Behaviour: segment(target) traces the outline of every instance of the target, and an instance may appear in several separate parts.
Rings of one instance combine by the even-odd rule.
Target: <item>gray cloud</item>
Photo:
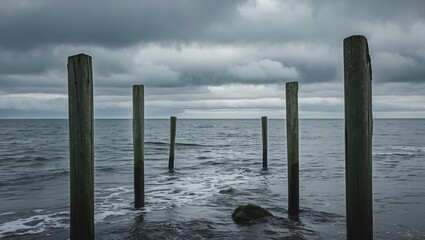
[[[225,21],[230,17],[239,1],[228,1],[224,0],[212,1],[203,0],[171,1],[164,0],[156,1],[147,1],[129,0],[118,2],[114,0],[95,1],[39,0],[31,1],[25,0],[6,0],[1,3],[2,7],[0,11],[0,32],[2,32],[1,45],[11,48],[19,49],[52,44],[89,44],[116,47],[125,46],[140,42],[160,41],[165,42],[186,41],[190,42],[202,36],[205,28],[217,21]]]
[[[425,2],[418,0],[399,1],[395,0],[296,1],[258,0],[219,1],[197,0],[174,1],[170,0],[148,1],[131,0],[118,2],[113,0],[100,1],[36,0],[2,0],[0,4],[0,77],[0,117],[12,115],[27,116],[24,112],[33,110],[35,114],[46,112],[62,114],[66,105],[67,83],[66,61],[68,56],[83,52],[92,55],[97,116],[128,116],[131,111],[131,86],[135,84],[146,84],[148,113],[155,118],[173,113],[188,117],[192,116],[235,115],[247,116],[264,113],[283,117],[284,81],[300,81],[300,108],[305,116],[341,116],[343,95],[342,40],[351,34],[364,34],[368,38],[372,59],[374,92],[376,96],[376,110],[390,116],[405,111],[416,112],[416,116],[425,116],[425,111],[415,102],[424,100],[425,86]]]

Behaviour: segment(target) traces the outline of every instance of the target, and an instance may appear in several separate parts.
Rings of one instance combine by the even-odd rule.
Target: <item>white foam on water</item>
[[[193,174],[181,175],[159,175],[149,180],[148,185],[145,187],[146,207],[140,209],[135,209],[133,205],[134,199],[134,191],[132,186],[123,186],[112,188],[97,188],[95,194],[95,224],[100,223],[115,223],[132,219],[142,212],[156,211],[189,205],[201,206],[207,204],[214,195],[219,194],[220,190],[227,188],[240,189],[253,183],[257,184],[264,181],[264,177],[258,172],[243,168],[239,168],[228,171],[213,170],[209,171],[195,172]],[[69,212],[63,212],[40,214],[46,211],[42,209],[35,209],[31,211],[36,215],[19,219],[5,223],[0,226],[0,237],[41,233],[56,228],[69,228]],[[1,213],[4,215],[15,214],[11,212],[9,213]]]
[[[421,155],[425,153],[425,146],[381,146],[383,147],[378,147],[374,148],[375,152],[373,152],[373,155],[378,156],[390,156],[394,155],[407,156],[414,156]]]
[[[133,205],[134,199],[134,191],[132,186],[124,186],[112,188],[96,189],[95,210],[95,223],[111,223],[123,221],[134,218],[138,214],[144,212],[156,211],[189,205],[205,205],[215,194],[219,194],[220,190],[231,187],[237,189],[242,185],[251,182],[260,182],[263,177],[258,172],[254,172],[244,168],[240,168],[229,171],[209,171],[198,172],[188,175],[159,175],[147,181],[145,197],[146,202],[146,206],[140,209],[135,209]]]
[[[15,213],[16,212],[6,212],[4,213],[0,213],[0,217],[1,216],[11,215]]]
[[[48,229],[57,228],[68,228],[69,212],[58,212],[58,213],[35,215],[25,218],[18,219],[13,221],[7,222],[0,225],[0,238],[8,236],[16,236],[41,233]]]
[[[240,168],[229,171],[208,171],[198,172],[191,175],[177,176],[160,176],[158,180],[159,184],[149,188],[146,195],[149,205],[153,204],[156,206],[169,207],[189,205],[205,205],[214,195],[219,194],[220,190],[231,187],[237,190],[242,185],[252,182],[258,183],[263,177],[257,172],[249,171],[249,169]]]
[[[391,146],[390,149],[397,150],[412,152],[425,152],[425,146]]]
[[[109,223],[113,223],[117,221],[108,220],[108,218],[115,217],[124,216],[128,215],[130,218],[134,212],[135,212],[131,205],[129,200],[133,193],[133,189],[125,186],[121,186],[121,187],[101,189],[98,190],[99,194],[97,195],[104,195],[102,196],[96,197],[95,204],[95,223],[101,223],[105,222]],[[120,220],[122,221],[126,219]]]

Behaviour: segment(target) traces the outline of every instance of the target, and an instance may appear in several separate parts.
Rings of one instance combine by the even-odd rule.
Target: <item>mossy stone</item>
[[[247,205],[242,205],[236,208],[232,215],[232,219],[237,223],[244,223],[242,224],[250,223],[255,220],[265,217],[269,216],[273,216],[270,212],[263,208],[259,206],[252,204],[245,204]]]

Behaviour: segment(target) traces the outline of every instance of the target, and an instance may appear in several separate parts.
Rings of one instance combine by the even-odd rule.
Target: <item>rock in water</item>
[[[242,224],[250,223],[255,220],[258,219],[269,216],[273,216],[270,212],[259,206],[252,204],[245,204],[247,205],[242,205],[235,209],[235,210],[232,215],[232,219],[237,223],[244,223]]]
[[[232,187],[228,187],[230,188],[223,189],[218,192],[222,194],[227,194],[234,193],[234,189]]]

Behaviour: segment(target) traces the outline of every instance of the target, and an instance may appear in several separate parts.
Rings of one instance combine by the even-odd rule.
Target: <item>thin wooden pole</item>
[[[144,85],[134,85],[133,88],[133,139],[134,161],[134,186],[135,208],[145,207],[144,174]]]
[[[267,141],[267,118],[268,117],[264,116],[261,118],[262,128],[262,139],[263,155],[263,159],[262,166],[263,170],[267,170],[268,166],[267,160],[267,156],[268,150],[267,151],[268,146]]]
[[[290,217],[297,218],[299,214],[299,148],[298,125],[298,82],[286,82],[286,119],[287,141],[287,150],[288,162],[287,166],[288,174],[288,213]]]
[[[68,62],[67,66],[68,72],[68,90],[69,112],[70,165],[70,240],[85,239],[94,239],[94,175],[93,171],[94,161],[94,137],[93,126],[94,122],[93,117],[93,92],[92,69],[92,57],[82,54],[68,57]]]
[[[170,146],[169,159],[169,163],[168,167],[170,172],[173,172],[174,170],[174,152],[175,146],[176,128],[176,122],[177,118],[173,116],[171,117],[170,118]]]
[[[363,240],[373,239],[372,189],[372,127],[373,123],[372,116],[371,65],[367,39],[363,36],[352,36],[344,39],[344,82],[345,104],[345,150],[346,172],[346,203],[347,225],[347,239],[365,239]]]

